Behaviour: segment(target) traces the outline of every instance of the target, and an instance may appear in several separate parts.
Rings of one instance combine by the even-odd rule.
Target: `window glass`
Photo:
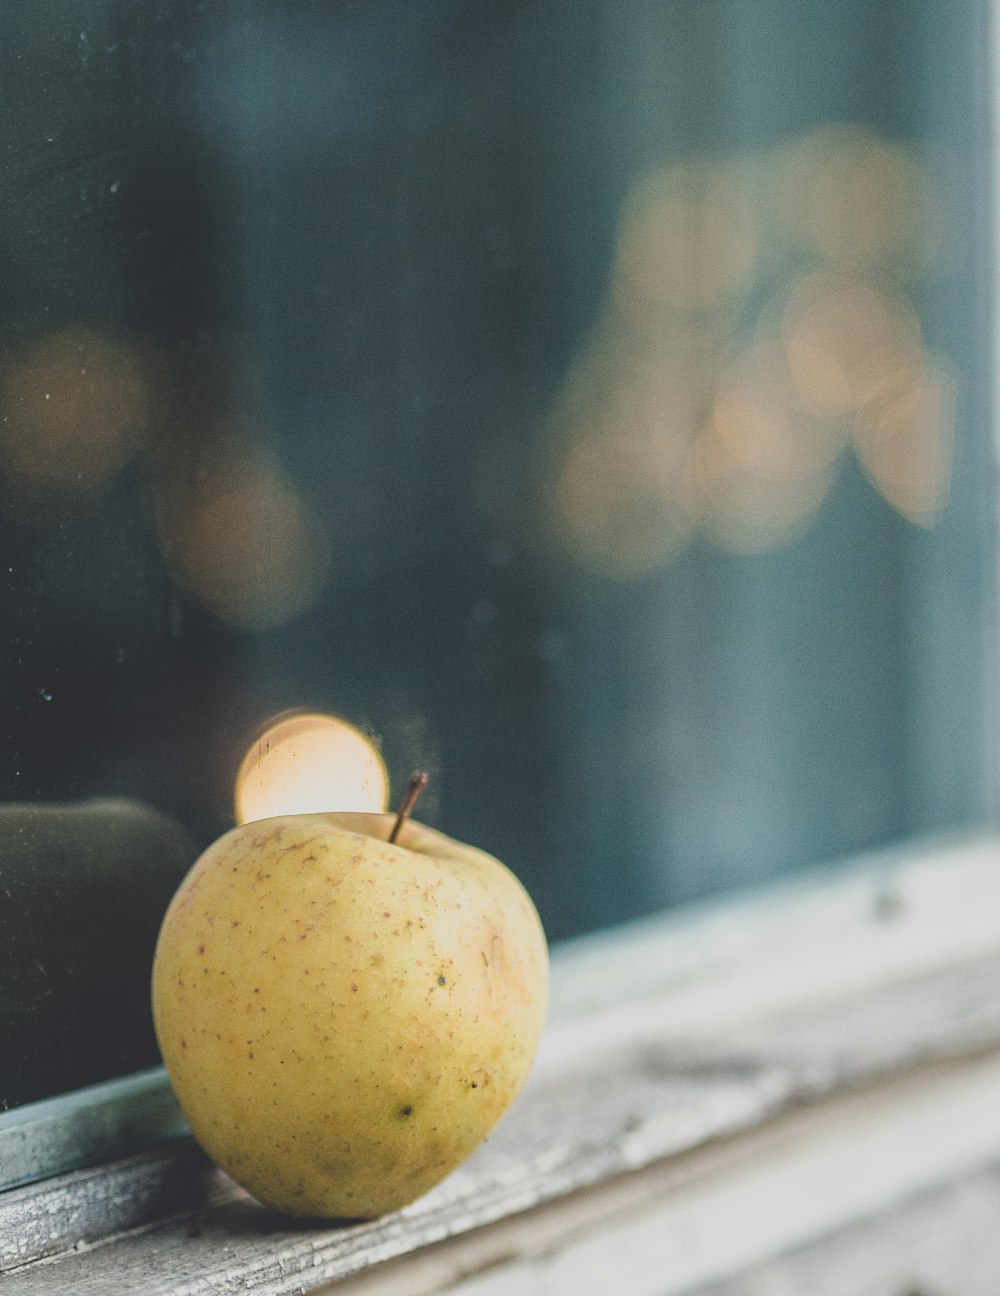
[[[525,881],[554,940],[862,849],[991,821],[994,808],[986,123],[985,5],[978,0],[817,0],[468,3],[34,0],[0,15],[3,146],[0,168],[0,1104],[9,1107],[156,1063],[146,1004],[151,947],[166,900],[199,850],[243,816],[358,797],[394,801],[414,767],[431,773],[420,816],[504,859]]]

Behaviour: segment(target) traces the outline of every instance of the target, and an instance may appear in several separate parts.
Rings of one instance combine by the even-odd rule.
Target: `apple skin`
[[[152,981],[153,1018],[163,1060],[193,1135],[212,1159],[262,1203],[283,1212],[306,1217],[372,1218],[401,1207],[425,1193],[470,1155],[504,1115],[530,1071],[548,1007],[548,958],[545,937],[535,908],[516,877],[495,858],[408,820],[395,846],[388,843],[393,815],[326,813],[273,818],[237,826],[207,849],[183,881],[165,914],[155,954]]]

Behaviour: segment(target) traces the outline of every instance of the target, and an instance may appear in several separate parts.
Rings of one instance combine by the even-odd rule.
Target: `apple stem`
[[[418,798],[428,783],[428,774],[423,771],[417,771],[412,774],[398,811],[396,819],[388,839],[390,845],[395,843]]]

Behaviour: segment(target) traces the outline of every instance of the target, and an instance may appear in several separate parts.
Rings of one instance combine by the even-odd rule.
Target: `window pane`
[[[0,701],[5,739],[0,764],[0,1103],[14,1105],[156,1062],[146,1008],[149,956],[164,903],[198,850],[232,825],[237,780],[245,814],[273,813],[303,780],[334,808],[353,795],[396,799],[413,767],[431,772],[421,815],[506,860],[530,888],[553,940],[916,833],[980,825],[993,817],[992,550],[988,417],[985,4],[798,0],[484,4],[148,3],[37,0],[0,16],[4,124],[0,374]],[[296,769],[255,760],[265,747],[299,753]]]

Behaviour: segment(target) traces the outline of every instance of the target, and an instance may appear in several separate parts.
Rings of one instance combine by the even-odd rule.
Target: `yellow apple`
[[[372,1218],[412,1202],[459,1165],[494,1128],[523,1084],[534,1058],[548,1003],[548,963],[545,939],[534,905],[514,875],[495,858],[411,821],[397,823],[398,841],[390,845],[393,815],[321,812],[268,819],[238,826],[206,850],[180,886],[164,918],[153,965],[153,1017],[164,1062],[193,1135],[213,1159],[263,1204],[300,1216]]]

